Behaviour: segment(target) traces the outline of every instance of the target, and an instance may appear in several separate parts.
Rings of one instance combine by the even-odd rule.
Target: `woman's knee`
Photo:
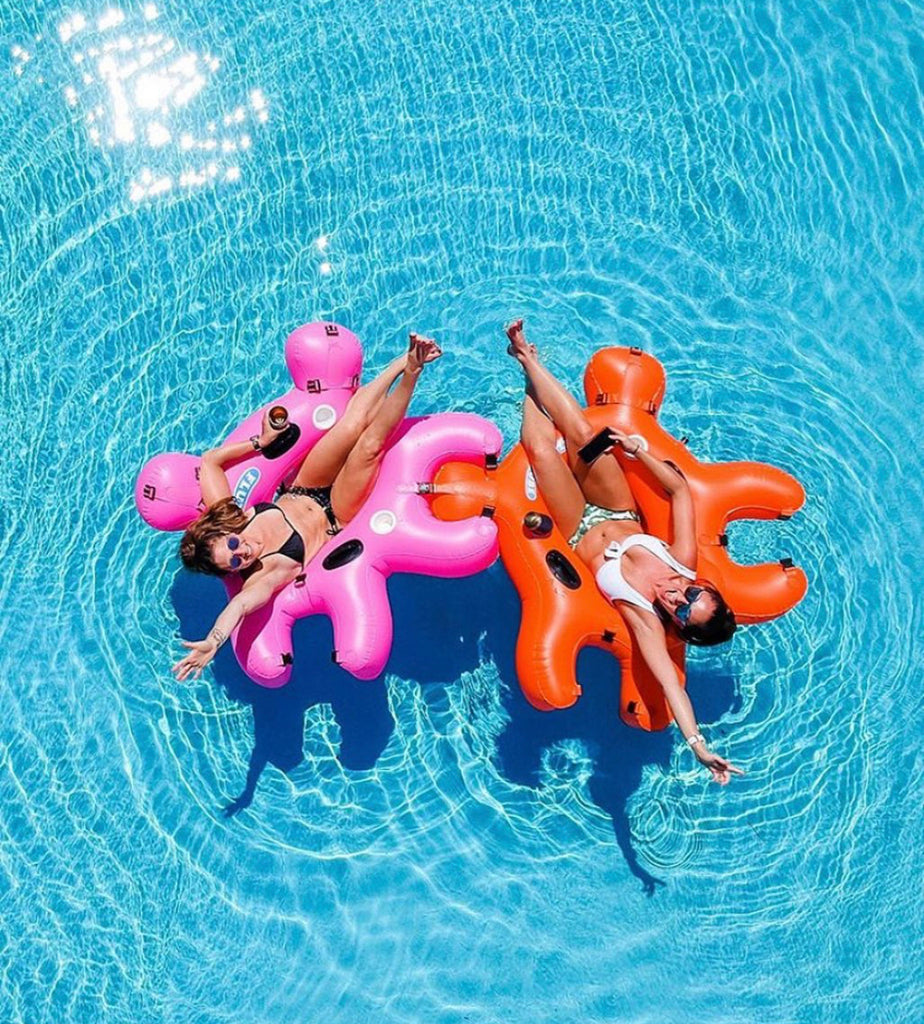
[[[553,431],[539,435],[534,434],[530,435],[524,434],[521,439],[523,447],[529,461],[533,465],[560,459],[557,447],[557,435]]]
[[[359,394],[357,393],[345,409],[340,423],[344,433],[357,439],[368,426],[371,419],[371,407],[368,402],[356,401]]]
[[[579,418],[575,417],[573,424],[570,425],[568,440],[576,447],[582,447],[595,437],[599,432],[582,414]]]
[[[547,449],[554,451],[558,438],[558,434],[552,422],[543,415],[536,414],[532,415],[525,415],[520,429],[520,439],[524,449],[531,459],[533,455],[539,456]]]
[[[351,460],[371,464],[381,461],[384,455],[387,441],[387,437],[382,436],[379,431],[367,429],[361,433],[356,442],[351,453]]]

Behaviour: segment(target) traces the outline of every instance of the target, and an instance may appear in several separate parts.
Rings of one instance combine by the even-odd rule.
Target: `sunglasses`
[[[234,535],[232,535],[226,538],[227,547],[231,552],[235,552],[240,547],[240,538]],[[230,569],[235,570],[240,568],[244,560],[238,554],[232,554],[230,561]]]
[[[692,606],[700,595],[704,592],[705,588],[700,586],[690,586],[684,591],[685,603],[678,606],[673,613],[676,619],[684,626],[688,624],[692,610]]]

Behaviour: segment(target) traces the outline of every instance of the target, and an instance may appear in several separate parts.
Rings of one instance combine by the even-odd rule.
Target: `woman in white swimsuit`
[[[670,496],[674,539],[670,545],[642,531],[637,508],[626,478],[613,451],[587,466],[576,454],[596,433],[575,400],[539,361],[536,348],[524,338],[522,319],[508,326],[509,352],[521,364],[527,379],[521,438],[539,488],[558,529],[567,537],[577,556],[590,568],[602,593],[619,607],[645,661],[661,685],[677,724],[698,758],[719,784],[727,784],[731,775],[743,772],[708,749],[697,725],[692,705],[678,679],[667,649],[667,628],[673,628],[688,643],[704,646],[728,641],[735,630],[734,616],[713,584],[696,578],[697,551],[694,507],[687,482],[673,466],[654,458],[624,434],[613,429],[614,446],[638,458]],[[556,449],[557,431],[565,438],[568,460],[566,465]]]

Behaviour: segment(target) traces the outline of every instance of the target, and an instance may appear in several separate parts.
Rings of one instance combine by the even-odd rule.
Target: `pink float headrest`
[[[343,326],[328,322],[314,322],[299,327],[288,336],[285,346],[285,360],[295,386],[302,391],[323,391],[338,388],[355,388],[358,384],[362,366],[362,350],[358,337]]]

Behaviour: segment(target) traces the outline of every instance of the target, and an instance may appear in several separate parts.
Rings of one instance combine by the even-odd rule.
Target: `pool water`
[[[4,446],[0,479],[0,688],[0,1008],[14,1022],[419,1022],[920,1022],[924,990],[912,958],[922,933],[920,799],[922,457],[916,424],[924,376],[921,273],[924,70],[921,11],[908,3],[525,3],[322,0],[268,5],[220,0],[70,7],[0,0],[0,370]],[[328,663],[330,625],[312,620],[296,627],[297,672],[282,692],[260,691],[225,652],[198,682],[179,686],[169,672],[182,636],[202,636],[223,602],[221,586],[179,571],[175,537],[148,530],[135,513],[131,486],[143,461],[162,450],[202,450],[285,386],[284,335],[306,319],[335,318],[363,338],[369,371],[385,365],[411,328],[434,333],[447,350],[419,388],[413,411],[476,410],[516,441],[522,390],[500,327],[519,314],[553,370],[577,389],[589,354],[603,344],[641,345],[666,364],[669,390],[661,420],[705,460],[759,459],[797,474],[810,497],[792,522],[733,525],[731,551],[741,562],[792,556],[810,575],[809,595],[792,614],[690,658],[689,688],[710,743],[748,771],[725,790],[712,785],[674,732],[643,735],[619,723],[613,662],[596,652],[581,657],[584,698],[570,711],[544,715],[528,707],[514,679],[517,596],[500,565],[464,581],[393,577],[396,647],[383,679],[361,684]]]

